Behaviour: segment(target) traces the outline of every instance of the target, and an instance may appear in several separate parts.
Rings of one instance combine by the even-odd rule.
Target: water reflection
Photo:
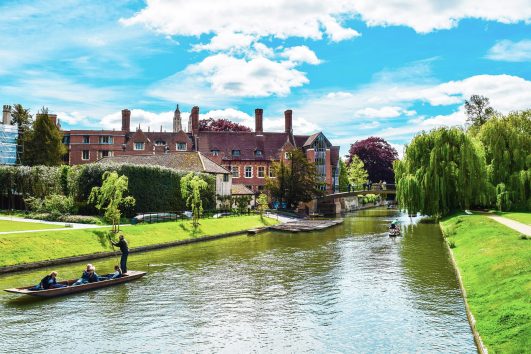
[[[416,224],[405,217],[405,236],[394,239],[387,236],[387,225],[396,215],[395,211],[371,209],[348,216],[343,225],[325,231],[303,234],[268,233],[253,237],[242,236],[130,256],[130,269],[148,270],[149,275],[135,282],[60,299],[40,301],[22,300],[11,301],[12,295],[0,295],[0,318],[5,329],[0,333],[0,351],[34,352],[35,342],[44,343],[43,351],[50,351],[59,346],[61,351],[106,352],[149,352],[153,351],[196,352],[475,352],[474,346],[453,272],[446,256],[436,225]],[[0,288],[32,284],[49,270],[0,276]],[[109,259],[95,262],[100,270],[112,269],[115,260]],[[80,264],[57,267],[61,275],[83,268]]]

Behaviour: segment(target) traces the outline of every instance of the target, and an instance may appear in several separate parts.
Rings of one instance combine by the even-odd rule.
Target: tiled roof
[[[178,171],[189,172],[200,172],[218,174],[229,172],[223,168],[199,153],[197,152],[173,152],[173,153],[154,155],[124,155],[105,157],[97,161],[97,163],[106,164],[126,164],[153,165],[167,167]]]
[[[232,184],[231,190],[231,194],[234,195],[254,195],[254,192],[242,184]]]
[[[280,149],[284,146],[287,141],[291,141],[289,133],[280,132],[264,132],[263,135],[258,135],[254,132],[217,132],[199,131],[199,150],[204,154],[210,154],[212,150],[220,150],[220,159],[257,160],[277,160]],[[232,157],[232,150],[240,150],[240,157]],[[263,154],[262,157],[254,155],[256,150],[261,150]],[[309,136],[298,136],[299,140],[306,140]]]

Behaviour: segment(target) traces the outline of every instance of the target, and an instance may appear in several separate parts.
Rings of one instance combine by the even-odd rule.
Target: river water
[[[71,352],[83,353],[166,352],[248,353],[252,352],[295,353],[315,352],[324,353],[476,353],[457,281],[437,225],[416,223],[394,211],[371,209],[347,215],[342,225],[319,232],[294,234],[266,233],[252,237],[241,236],[129,256],[129,269],[149,271],[148,275],[131,283],[57,299],[41,300],[22,298],[6,293],[0,294],[0,352],[10,353]],[[0,276],[0,289],[36,283],[49,269]],[[386,226],[398,215],[404,226],[404,236],[394,239],[387,237]],[[54,268],[64,277],[76,277],[84,267],[82,263]],[[94,261],[99,271],[110,271],[116,259]]]

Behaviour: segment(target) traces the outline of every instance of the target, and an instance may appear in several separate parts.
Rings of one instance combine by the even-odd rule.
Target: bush
[[[30,213],[26,215],[26,218],[37,219],[35,220],[52,221],[70,223],[97,224],[102,224],[101,220],[98,217],[81,215],[61,215],[49,213]]]
[[[74,202],[72,197],[66,197],[62,195],[56,194],[52,194],[47,196],[43,199],[32,197],[27,198],[25,201],[32,211],[43,213],[49,213],[55,215],[61,215],[73,213],[75,209],[74,206]]]

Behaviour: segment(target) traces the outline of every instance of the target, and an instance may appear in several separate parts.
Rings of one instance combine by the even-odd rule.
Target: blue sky
[[[414,0],[399,2],[390,0],[372,1],[271,0],[266,3],[246,0],[157,1],[0,1],[0,44],[0,101],[4,104],[21,103],[35,112],[43,105],[58,114],[64,128],[119,128],[121,108],[132,109],[133,126],[170,129],[172,112],[176,103],[184,113],[197,104],[205,116],[227,118],[254,127],[253,108],[264,108],[265,130],[283,130],[283,110],[293,108],[295,132],[301,134],[322,131],[346,153],[351,142],[373,135],[381,136],[401,150],[417,132],[444,125],[464,125],[465,119],[462,108],[463,100],[473,94],[481,94],[490,98],[493,106],[502,113],[531,107],[531,7],[527,1],[456,1]]]

